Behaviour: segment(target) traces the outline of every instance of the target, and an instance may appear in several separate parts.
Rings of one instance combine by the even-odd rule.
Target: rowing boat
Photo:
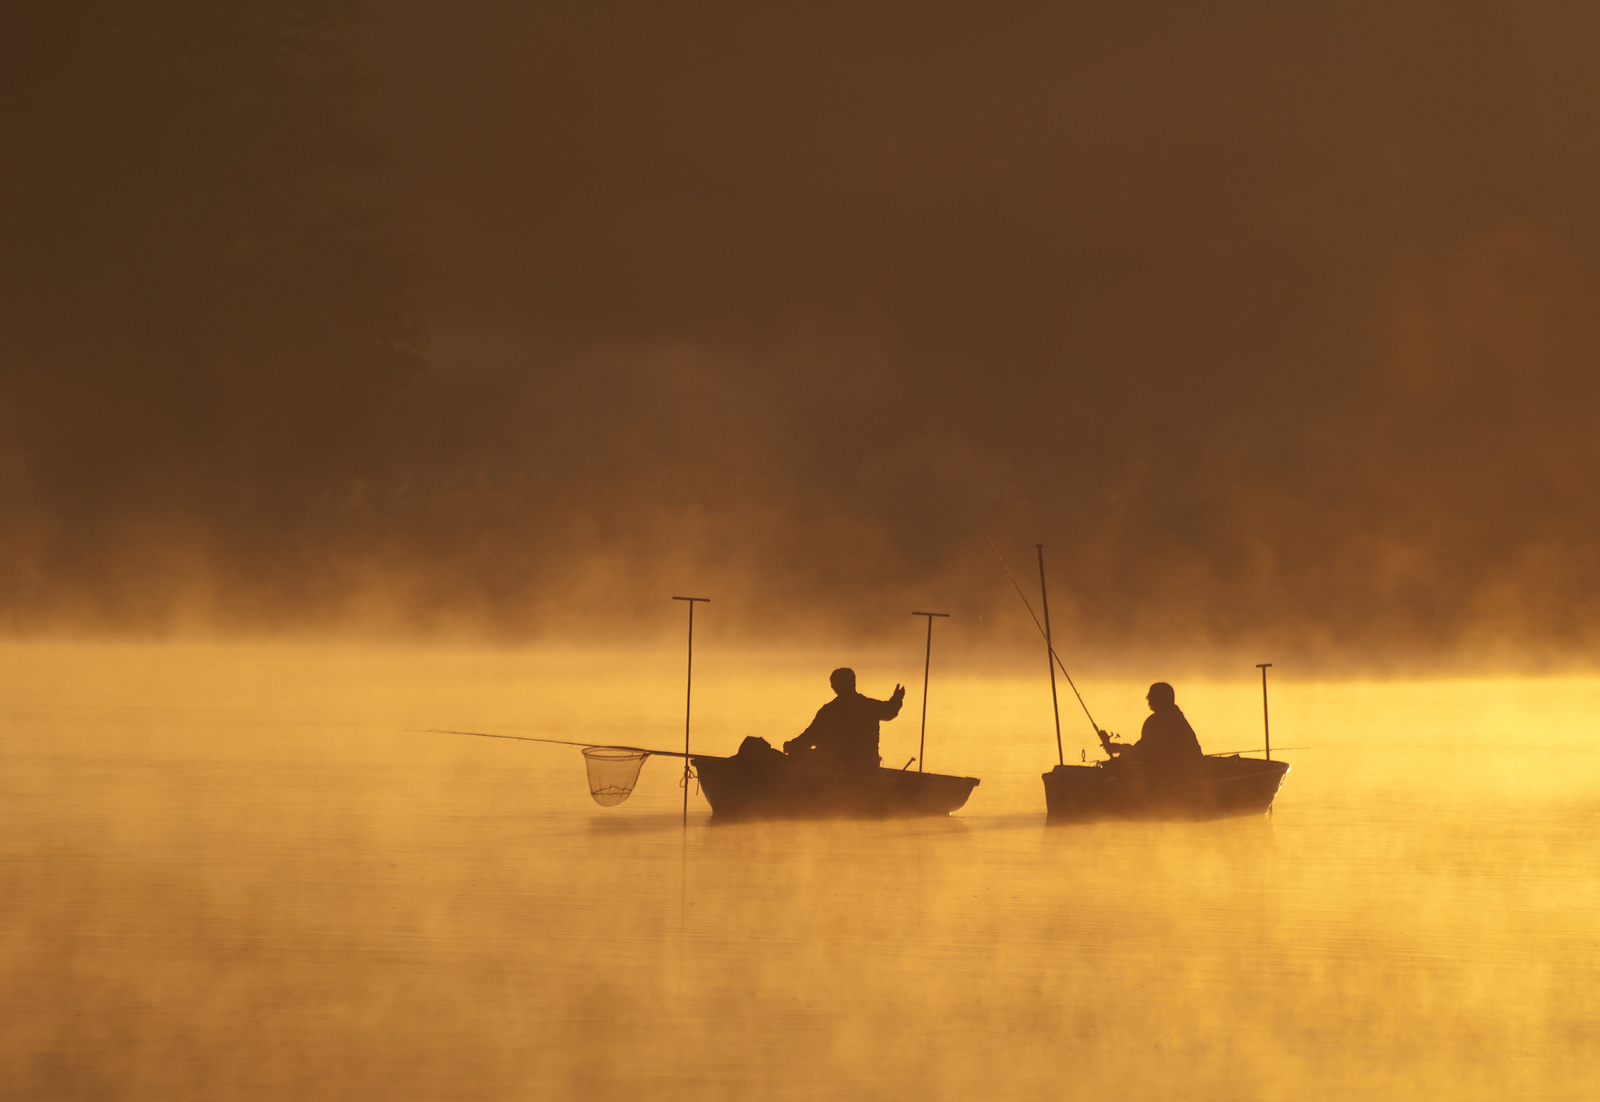
[[[963,808],[979,779],[881,768],[863,771],[845,771],[811,768],[769,748],[765,754],[742,753],[729,757],[694,755],[691,760],[702,791],[711,806],[714,820],[789,819],[879,819],[942,816]]]
[[[1284,761],[1262,760],[1232,755],[1205,757],[1197,774],[1176,784],[1152,785],[1136,762],[1117,760],[1086,765],[1060,765],[1043,774],[1048,822],[1078,822],[1105,819],[1211,819],[1258,814],[1268,811],[1290,765]]]

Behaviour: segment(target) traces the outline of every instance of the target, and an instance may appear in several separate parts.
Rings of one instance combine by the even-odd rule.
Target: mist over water
[[[1047,829],[1039,774],[1056,760],[1043,676],[949,672],[934,679],[928,729],[929,768],[983,777],[966,809],[947,821],[710,825],[698,794],[682,830],[676,760],[651,758],[630,801],[607,810],[590,801],[577,749],[424,734],[434,725],[671,748],[681,742],[682,653],[61,645],[6,648],[0,658],[0,890],[8,901],[0,973],[6,1020],[0,1094],[24,1099],[809,1097],[1588,1098],[1600,1076],[1591,1035],[1600,977],[1592,839],[1600,824],[1594,678],[1274,683],[1273,738],[1293,764],[1272,816],[1211,823],[1129,823]],[[827,695],[822,655],[706,652],[696,681],[695,747],[726,754],[748,733],[790,738]],[[1259,682],[1177,680],[1178,698],[1209,751],[1259,745]],[[1131,671],[1081,682],[1100,722],[1128,734],[1141,718],[1144,681]],[[920,655],[911,648],[858,656],[865,691],[911,680]],[[915,753],[918,689],[884,730],[886,761]],[[1088,724],[1067,723],[1067,754],[1087,746]]]
[[[1597,1095],[1600,712],[1600,374],[1600,7],[1551,2],[1213,3],[1197,13],[1053,4],[615,5],[415,0],[20,0],[0,14],[0,964],[0,1097],[33,1099],[1020,1098],[1586,1098]],[[881,744],[891,768],[919,750],[923,610],[937,612],[925,767],[983,781],[948,821],[715,825],[673,758],[652,757],[626,804],[596,807],[576,749],[427,733],[443,727],[670,750],[682,744],[683,608],[671,596],[711,597],[696,623],[695,749],[725,755],[752,733],[781,745],[828,699],[827,671],[849,664],[869,696],[912,690]],[[1208,752],[1254,749],[1262,736],[1257,661],[1273,660],[1273,743],[1293,766],[1270,818],[1046,828],[1040,774],[1058,759],[1034,609],[1044,544],[1055,642],[1099,724],[1135,738],[1151,681],[1169,680]],[[1062,757],[1098,757],[1091,725],[1062,685]]]

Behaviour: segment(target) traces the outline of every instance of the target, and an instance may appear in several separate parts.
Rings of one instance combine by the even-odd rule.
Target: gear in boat
[[[1112,818],[1199,819],[1258,814],[1268,810],[1289,767],[1286,762],[1203,754],[1196,735],[1176,703],[1173,686],[1161,681],[1152,685],[1146,698],[1153,714],[1144,723],[1138,743],[1126,746],[1103,730],[1097,732],[1110,760],[1084,766],[1059,765],[1043,776],[1049,821],[1062,822]]]
[[[758,818],[884,818],[944,815],[963,807],[978,779],[881,768],[878,725],[899,715],[905,692],[899,684],[888,700],[873,699],[857,692],[855,672],[845,667],[834,671],[829,679],[836,696],[819,710],[810,726],[778,752],[764,738],[748,737],[733,757],[694,756],[692,760],[703,791],[717,819]]]

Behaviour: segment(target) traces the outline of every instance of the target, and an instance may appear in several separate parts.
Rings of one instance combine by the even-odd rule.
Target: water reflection
[[[1039,774],[1055,760],[1048,696],[1030,679],[950,678],[928,723],[931,764],[985,779],[959,818],[875,823],[755,823],[708,829],[703,801],[683,830],[673,763],[649,761],[628,804],[596,808],[577,751],[417,734],[439,724],[671,746],[681,705],[675,655],[632,661],[625,681],[607,656],[61,646],[9,649],[0,660],[0,892],[5,899],[0,1096],[22,1098],[1037,1097],[1584,1097],[1600,1072],[1591,1030],[1600,1013],[1599,879],[1591,855],[1600,820],[1600,755],[1591,734],[1600,688],[1594,679],[1280,686],[1274,693],[1274,733],[1300,750],[1272,819],[1045,827]],[[748,732],[786,738],[815,686],[752,661],[697,669],[697,745],[728,751]],[[1210,746],[1250,745],[1260,719],[1254,682],[1182,685],[1186,710]],[[1088,684],[1113,727],[1140,718],[1144,682]]]

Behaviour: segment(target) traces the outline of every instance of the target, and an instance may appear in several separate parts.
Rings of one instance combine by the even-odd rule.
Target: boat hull
[[[788,761],[750,760],[743,756],[725,757],[696,756],[692,759],[702,792],[711,806],[714,820],[789,819],[878,819],[943,816],[963,807],[979,780],[975,778],[892,770],[881,768],[855,774],[808,769]]]
[[[1289,767],[1287,763],[1231,756],[1204,758],[1201,773],[1192,781],[1161,788],[1150,785],[1136,765],[1119,761],[1088,766],[1059,765],[1043,775],[1048,821],[1054,823],[1082,822],[1106,819],[1211,819],[1259,814],[1268,811]]]

